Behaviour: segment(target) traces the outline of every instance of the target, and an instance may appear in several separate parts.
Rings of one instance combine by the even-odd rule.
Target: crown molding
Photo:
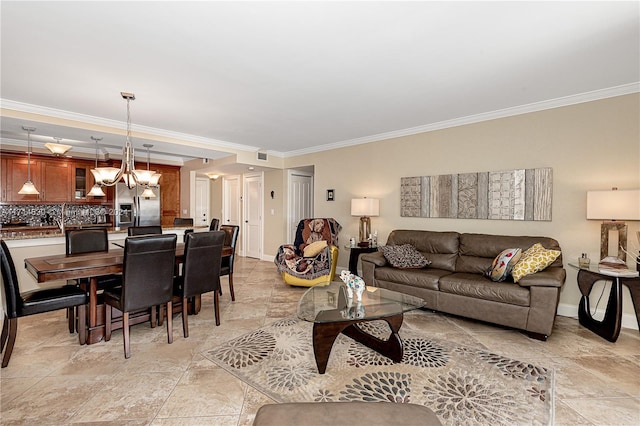
[[[66,120],[119,129],[126,130],[126,123],[122,121],[114,120],[83,114],[36,105],[24,103],[2,98],[0,101],[0,107],[25,113],[45,116],[62,120]],[[216,139],[206,138],[194,135],[140,125],[132,124],[131,128],[133,132],[144,133],[169,139],[181,140],[205,145],[210,149],[223,148],[244,151],[251,151],[260,149],[258,148],[225,141]]]
[[[604,99],[636,93],[640,92],[640,82],[628,84],[544,101],[463,117],[405,129],[372,135],[299,150],[290,151],[283,154],[285,158],[292,157],[363,144],[439,130],[487,121],[567,106]]]

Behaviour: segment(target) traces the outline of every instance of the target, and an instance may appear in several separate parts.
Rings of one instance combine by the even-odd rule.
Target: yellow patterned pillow
[[[511,272],[513,278],[516,283],[525,276],[544,270],[556,260],[561,253],[561,251],[557,250],[545,249],[540,243],[536,243],[522,254],[521,258],[516,264]]]

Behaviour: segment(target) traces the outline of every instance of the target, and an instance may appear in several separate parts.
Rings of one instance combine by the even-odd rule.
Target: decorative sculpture
[[[357,301],[360,302],[362,301],[362,295],[364,291],[366,286],[364,280],[360,277],[356,275],[351,273],[347,270],[343,270],[340,275],[341,280],[346,284],[347,293],[350,300],[353,299],[354,290],[355,292]]]

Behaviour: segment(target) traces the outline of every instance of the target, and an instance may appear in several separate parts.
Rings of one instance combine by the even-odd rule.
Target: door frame
[[[247,223],[250,216],[247,210],[248,208],[248,184],[247,180],[250,178],[258,178],[259,186],[259,198],[257,207],[259,216],[259,258],[261,259],[264,252],[264,188],[264,172],[253,172],[242,175],[242,224],[241,228],[242,232],[242,246],[241,255],[246,257],[246,249],[248,246],[248,240]]]

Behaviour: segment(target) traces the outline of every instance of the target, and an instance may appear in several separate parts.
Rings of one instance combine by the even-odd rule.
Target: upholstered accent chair
[[[274,261],[282,275],[284,283],[290,285],[310,287],[322,283],[328,283],[334,280],[339,251],[338,246],[338,234],[341,228],[338,222],[331,218],[307,218],[299,222],[294,243],[280,246]]]

